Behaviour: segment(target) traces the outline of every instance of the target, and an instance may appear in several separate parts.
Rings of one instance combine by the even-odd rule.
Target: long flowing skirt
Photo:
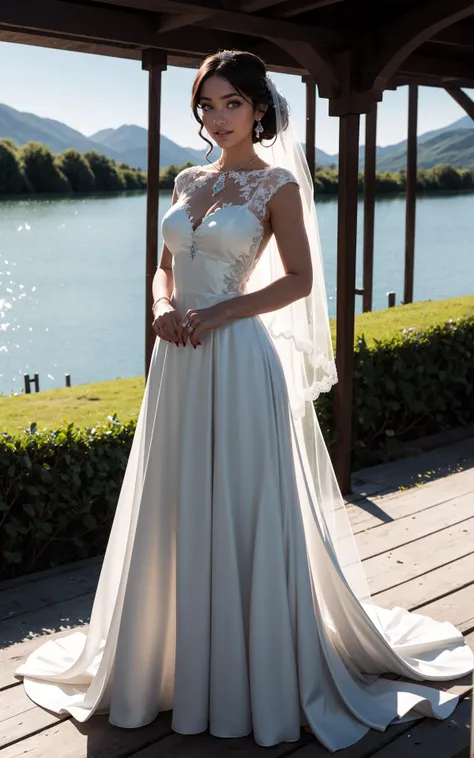
[[[130,729],[153,721],[160,711],[173,709],[172,728],[183,735],[207,730],[221,738],[251,734],[261,746],[300,739],[300,725],[306,723],[325,747],[334,751],[359,740],[370,727],[382,730],[394,719],[427,715],[443,718],[453,712],[457,699],[431,687],[379,678],[386,671],[418,679],[444,680],[463,675],[473,668],[473,656],[455,627],[399,608],[389,611],[362,605],[343,571],[328,533],[319,500],[317,476],[334,476],[326,453],[326,470],[315,477],[299,424],[290,413],[286,386],[278,355],[259,317],[234,322],[206,335],[198,349],[157,341],[87,634],[81,631],[41,645],[17,671],[31,699],[54,712],[68,712],[80,722],[97,713],[109,713],[110,723]],[[208,304],[188,294],[180,300],[180,311]],[[315,446],[323,444],[314,413]]]

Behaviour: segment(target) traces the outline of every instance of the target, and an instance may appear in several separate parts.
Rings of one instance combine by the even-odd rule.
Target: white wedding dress
[[[300,421],[293,419],[284,374],[270,334],[259,317],[236,320],[202,336],[202,347],[178,346],[156,339],[145,393],[87,632],[78,631],[41,645],[15,673],[24,677],[26,692],[38,704],[53,711],[68,712],[81,723],[96,713],[109,713],[110,723],[130,729],[152,722],[162,710],[173,709],[172,728],[185,735],[206,730],[222,738],[251,734],[261,746],[300,739],[300,724],[307,724],[326,748],[335,751],[359,740],[370,727],[382,730],[394,719],[427,715],[443,718],[452,713],[457,698],[424,685],[380,678],[387,671],[416,680],[448,680],[473,670],[473,655],[454,626],[397,608],[389,612],[361,603],[350,582],[349,551],[354,550],[350,529],[337,547],[331,539],[321,493],[333,493],[333,518],[347,518],[327,452],[316,472],[311,451],[305,446]],[[287,170],[278,167],[227,174],[225,190],[212,197],[210,174],[198,166],[181,172],[177,180],[178,199],[163,219],[163,237],[173,256],[175,305],[181,314],[243,293],[264,243],[264,216],[267,203],[283,184],[296,180]],[[314,412],[310,415],[315,445],[324,446]]]

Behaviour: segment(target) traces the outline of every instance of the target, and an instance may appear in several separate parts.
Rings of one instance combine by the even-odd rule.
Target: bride
[[[457,698],[422,684],[382,678],[388,672],[415,680],[448,680],[473,670],[473,656],[454,626],[397,608],[387,611],[372,605],[344,506],[314,412],[313,400],[337,381],[331,343],[311,177],[300,146],[292,132],[286,101],[276,90],[261,60],[248,52],[226,51],[207,57],[196,74],[191,103],[198,123],[223,151],[214,164],[189,168],[177,175],[172,206],[163,219],[163,254],[153,282],[153,324],[157,335],[141,409],[94,602],[89,629],[40,645],[17,670],[32,701],[55,712],[68,712],[81,723],[97,713],[108,713],[111,724],[128,729],[154,721],[160,711],[173,709],[172,729],[184,735],[208,730],[219,738],[252,734],[260,746],[298,740],[303,724],[332,752],[358,741],[371,728],[382,730],[395,719],[427,715],[445,719],[456,706]]]

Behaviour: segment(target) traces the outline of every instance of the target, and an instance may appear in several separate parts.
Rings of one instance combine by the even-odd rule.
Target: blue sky
[[[142,71],[140,62],[0,42],[0,102],[17,109],[61,121],[89,136],[100,129],[128,124],[147,125],[147,73]],[[182,146],[203,147],[189,105],[191,86],[195,71],[170,67],[163,75],[162,133]],[[386,145],[403,140],[406,136],[407,110],[407,89],[401,88],[394,92],[386,92],[379,110],[377,144]],[[444,126],[466,114],[443,90],[421,87],[419,105],[419,133]],[[298,136],[304,140],[304,87],[299,77],[275,74],[273,78],[290,103]],[[330,154],[338,151],[337,119],[328,117],[327,100],[317,100],[316,145]]]

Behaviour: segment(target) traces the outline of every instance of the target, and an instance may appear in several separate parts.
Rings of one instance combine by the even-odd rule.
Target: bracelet
[[[164,299],[168,301],[171,305],[171,301],[169,297],[167,296],[161,296],[154,301],[152,305],[152,312],[154,312],[154,309],[158,302],[159,302]]]

